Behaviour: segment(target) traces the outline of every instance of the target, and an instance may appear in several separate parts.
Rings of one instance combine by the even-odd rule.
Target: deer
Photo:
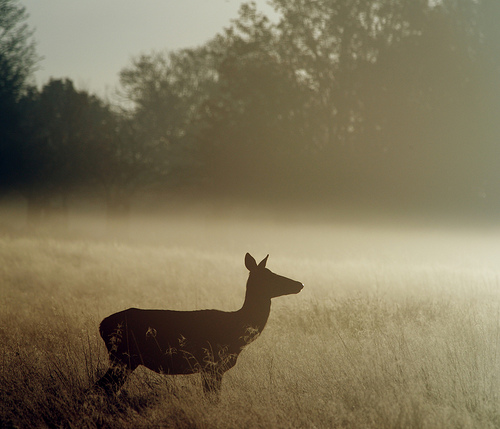
[[[279,296],[299,293],[304,287],[302,283],[274,273],[266,267],[269,254],[258,265],[253,257],[248,252],[245,256],[245,265],[249,272],[244,302],[238,311],[224,311],[212,309],[184,311],[130,308],[113,314],[102,320],[99,328],[100,334],[105,343],[109,356],[109,369],[97,382],[95,386],[109,395],[117,394],[130,374],[140,365],[158,373],[170,375],[189,374],[201,374],[202,384],[205,395],[218,401],[224,373],[234,366],[241,351],[259,336],[267,323],[271,308],[271,299]]]

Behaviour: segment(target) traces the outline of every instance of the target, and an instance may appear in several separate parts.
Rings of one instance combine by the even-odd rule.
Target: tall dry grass
[[[107,357],[96,327],[104,316],[128,307],[188,309],[202,308],[237,309],[242,303],[247,275],[239,246],[228,240],[226,253],[222,237],[215,252],[178,241],[173,246],[56,239],[45,237],[0,237],[0,427],[252,427],[449,428],[494,428],[500,426],[500,307],[498,273],[493,266],[467,262],[467,257],[434,259],[438,249],[456,250],[457,238],[452,244],[434,241],[427,255],[421,234],[413,237],[418,244],[412,251],[398,249],[398,235],[362,233],[350,236],[343,230],[316,233],[308,228],[297,232],[310,241],[302,241],[303,252],[285,242],[286,230],[272,232],[270,227],[261,238],[249,233],[245,244],[251,249],[261,239],[272,251],[268,266],[274,271],[305,282],[306,287],[299,295],[276,298],[267,327],[259,339],[247,347],[236,364],[224,377],[221,401],[215,405],[204,398],[198,376],[162,376],[143,369],[135,371],[117,398],[105,398],[87,390],[107,367]],[[481,240],[467,241],[477,246],[473,256],[478,257]]]

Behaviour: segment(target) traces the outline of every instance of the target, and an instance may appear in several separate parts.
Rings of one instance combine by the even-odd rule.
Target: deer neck
[[[245,324],[261,332],[266,324],[270,313],[271,305],[271,299],[249,291],[248,286],[247,287],[245,299],[242,307],[239,312]]]

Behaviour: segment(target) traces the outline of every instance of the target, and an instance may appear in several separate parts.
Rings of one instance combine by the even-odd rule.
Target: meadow
[[[429,227],[336,223],[223,221],[214,219],[197,219],[183,217],[131,224],[127,239],[80,233],[65,235],[45,231],[30,234],[1,232],[0,241],[0,427],[50,427],[283,428],[495,428],[500,426],[500,270],[495,260],[500,254],[498,231]],[[204,308],[235,310],[242,305],[248,272],[242,262],[247,250],[259,260],[269,253],[268,267],[275,272],[301,281],[306,285],[301,294],[275,298],[265,332],[241,353],[237,365],[225,374],[220,401],[214,404],[204,397],[199,376],[162,376],[141,368],[133,373],[118,396],[107,398],[88,390],[107,367],[107,353],[98,332],[99,321],[109,314],[130,307],[188,310]]]

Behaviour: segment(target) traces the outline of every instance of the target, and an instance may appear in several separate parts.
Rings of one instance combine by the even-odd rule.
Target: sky
[[[43,58],[35,75],[37,86],[47,83],[50,77],[72,79],[77,88],[106,97],[111,96],[118,83],[118,72],[130,64],[132,58],[140,54],[160,50],[170,50],[201,45],[229,25],[231,20],[237,17],[239,8],[244,1],[234,0],[27,0],[19,0],[29,15],[27,22],[31,29],[35,30],[34,37],[37,43],[37,52]],[[271,11],[265,0],[256,0],[259,10]]]

